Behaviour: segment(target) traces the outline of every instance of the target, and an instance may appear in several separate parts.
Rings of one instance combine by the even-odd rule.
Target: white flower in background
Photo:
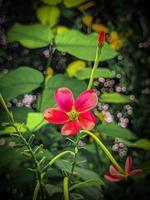
[[[36,96],[34,95],[25,94],[23,100],[22,101],[23,105],[27,107],[31,107],[32,102],[35,100],[36,100]]]
[[[125,118],[121,117],[120,120],[119,125],[124,128],[126,128],[128,124],[129,121],[128,118]]]
[[[102,110],[104,111],[102,111],[104,118],[104,120],[109,123],[113,122],[113,118],[109,111]]]

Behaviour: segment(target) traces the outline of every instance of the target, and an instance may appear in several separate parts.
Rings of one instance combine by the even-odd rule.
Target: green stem
[[[76,144],[75,146],[74,155],[72,166],[71,171],[69,178],[69,182],[70,181],[72,176],[74,172],[74,170],[76,163],[77,156],[78,150],[79,137],[77,133],[77,137],[75,145]]]
[[[100,158],[98,146],[96,142],[94,140],[95,152],[96,150],[96,155],[99,165],[99,167],[101,167],[100,164],[101,166],[100,162],[101,164],[101,159]]]
[[[11,123],[14,124],[15,123],[14,118],[12,113],[8,108],[6,103],[2,95],[0,93],[0,102],[4,109],[7,114],[8,117]]]
[[[64,177],[64,183],[63,181],[64,189],[64,198],[65,200],[69,200],[69,191],[68,187],[69,181],[68,177]]]
[[[41,174],[38,162],[30,145],[23,136],[20,132],[15,124],[15,122],[14,117],[12,112],[10,112],[6,104],[6,103],[1,94],[0,95],[0,102],[5,110],[9,118],[11,124],[15,129],[18,136],[23,142],[24,144],[28,149],[33,159],[34,164],[36,169],[36,174],[37,182],[39,182],[39,186],[41,193],[41,197],[43,200],[42,189],[41,184],[42,186]]]
[[[87,89],[91,89],[94,79],[94,76],[99,63],[101,54],[101,51],[103,47],[102,44],[100,47],[98,44],[96,51],[96,55],[94,64],[91,74],[89,82]]]
[[[40,185],[38,180],[37,182],[34,190],[33,197],[32,199],[35,200],[37,199],[39,190],[40,190]]]
[[[13,126],[18,134],[19,138],[23,141],[24,145],[26,146],[30,153],[33,159],[34,165],[36,169],[36,176],[37,182],[39,186],[37,188],[37,184],[36,183],[36,188],[35,187],[36,191],[36,196],[35,194],[35,190],[34,192],[33,197],[35,200],[35,196],[36,198],[38,194],[38,190],[37,189],[38,188],[41,194],[41,199],[44,199],[43,195],[42,184],[42,180],[41,175],[42,177],[41,171],[39,167],[39,164],[32,149],[30,145],[19,131],[17,127],[16,127],[14,123]]]
[[[69,181],[70,180],[74,172],[74,170],[76,162],[77,154],[77,149],[76,152],[74,156],[72,165],[71,172],[69,177]]]
[[[46,64],[46,68],[50,66],[51,61],[53,52],[54,52],[53,45],[53,40],[52,42],[49,46],[49,54],[48,59]]]
[[[54,162],[57,162],[55,161],[66,154],[72,154],[74,157],[74,152],[70,151],[65,151],[63,152],[62,152],[57,155],[44,167],[42,171],[46,171],[48,168],[52,166]],[[44,172],[44,174],[45,174],[45,173]]]
[[[105,146],[99,139],[100,138],[98,138],[91,132],[86,130],[82,130],[79,132],[83,133],[82,132],[86,133],[92,137],[101,148],[105,153],[111,161],[119,171],[121,173],[126,174],[124,170],[122,168],[117,162],[110,152],[109,151]]]

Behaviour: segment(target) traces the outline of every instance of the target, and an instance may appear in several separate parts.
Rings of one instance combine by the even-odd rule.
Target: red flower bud
[[[104,45],[104,44],[106,40],[106,33],[104,31],[100,31],[98,35],[98,44],[99,46]]]

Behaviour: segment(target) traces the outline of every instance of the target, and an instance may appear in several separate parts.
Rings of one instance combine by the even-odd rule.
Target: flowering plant
[[[95,1],[89,1],[77,8],[75,12],[81,12],[73,25],[73,29],[63,25],[59,25],[59,19],[61,19],[61,23],[65,20],[74,16],[73,9],[67,10],[76,6],[82,1],[77,1],[59,0],[55,1],[43,0],[44,5],[40,6],[41,3],[35,5],[38,23],[26,25],[15,23],[7,32],[7,37],[8,43],[14,42],[18,43],[8,45],[8,50],[18,48],[22,55],[26,56],[33,53],[35,48],[35,59],[31,59],[32,67],[22,66],[10,71],[5,70],[0,77],[0,102],[3,108],[2,117],[5,115],[1,125],[0,134],[0,155],[2,155],[1,163],[3,176],[9,186],[6,190],[15,199],[32,196],[32,200],[42,200],[51,199],[55,200],[64,196],[64,200],[85,199],[93,200],[102,199],[106,191],[112,193],[113,184],[109,185],[111,189],[107,189],[108,184],[106,180],[114,182],[124,181],[128,184],[130,180],[128,177],[142,173],[141,180],[145,175],[144,170],[140,169],[132,169],[132,155],[137,162],[133,163],[139,166],[140,152],[135,151],[131,152],[131,148],[140,148],[146,150],[150,149],[149,141],[145,138],[137,140],[137,136],[126,127],[129,123],[128,115],[132,115],[133,111],[132,106],[129,105],[131,101],[136,101],[134,95],[127,96],[120,93],[129,90],[130,92],[130,87],[121,86],[122,76],[126,76],[126,70],[122,71],[118,65],[123,56],[118,54],[115,50],[121,50],[126,41],[121,33],[115,31],[111,22],[103,24],[101,19],[96,19],[96,16],[91,16],[87,10],[96,5]],[[8,60],[2,64],[7,64],[9,59],[11,66],[11,56],[1,53],[2,58],[6,56]],[[8,158],[11,167],[2,165],[5,158]],[[124,115],[121,112],[115,111],[117,105],[126,111]],[[23,177],[16,178],[21,170],[27,172]],[[125,167],[122,167],[122,163],[127,156]],[[29,60],[24,58],[23,63],[29,62]],[[110,164],[109,173],[105,172]],[[3,195],[3,186],[0,190]],[[12,166],[12,172],[9,171]],[[20,190],[20,182],[22,187]]]
[[[61,131],[62,135],[66,135],[67,136],[77,134],[77,133],[80,129],[81,128],[88,130],[90,130],[94,128],[96,122],[96,118],[95,117],[89,110],[93,109],[97,105],[98,99],[95,91],[93,90],[88,90],[80,94],[74,102],[74,100],[72,92],[67,88],[59,88],[59,89],[55,91],[55,99],[56,103],[59,107],[58,109],[56,108],[50,108],[46,110],[44,114],[44,118],[49,122],[53,123],[54,124],[66,124],[62,127]]]

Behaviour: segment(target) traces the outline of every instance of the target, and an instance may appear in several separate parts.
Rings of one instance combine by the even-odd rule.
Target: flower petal
[[[68,116],[65,112],[58,109],[52,108],[48,108],[44,113],[44,119],[51,123],[56,124],[63,124],[69,121],[69,117]]]
[[[80,124],[78,120],[73,120],[75,121],[70,121],[68,122],[62,127],[61,132],[62,135],[68,136],[76,134],[80,129]]]
[[[114,165],[113,164],[109,166],[111,167],[109,169],[110,175],[115,176],[117,178],[121,179],[122,180],[126,178],[126,176],[125,175],[120,173]]]
[[[141,169],[136,169],[131,171],[130,171],[129,175],[135,175],[140,174],[144,171]]]
[[[55,95],[54,95],[56,103],[60,109],[66,112],[68,112],[72,109],[74,101],[72,91],[67,88],[63,87],[65,88],[60,88],[55,91]]]
[[[75,102],[75,109],[79,112],[85,112],[90,110],[94,108],[94,106],[95,108],[98,102],[98,98],[96,92],[93,90],[87,90],[83,92],[77,97],[77,98]]]
[[[125,167],[125,172],[130,173],[132,166],[133,160],[131,156],[128,156],[126,160]]]
[[[90,112],[86,112],[84,113],[80,113],[79,118],[80,125],[83,129],[90,130],[94,128],[96,121],[96,117]]]
[[[117,177],[115,175],[111,175],[112,174],[106,173],[104,174],[104,178],[106,179],[113,182],[119,182],[120,181],[123,180],[122,176],[121,178]],[[124,178],[124,179],[126,179]]]
[[[111,175],[120,175],[120,173],[116,168],[114,165],[110,165],[109,171]]]

